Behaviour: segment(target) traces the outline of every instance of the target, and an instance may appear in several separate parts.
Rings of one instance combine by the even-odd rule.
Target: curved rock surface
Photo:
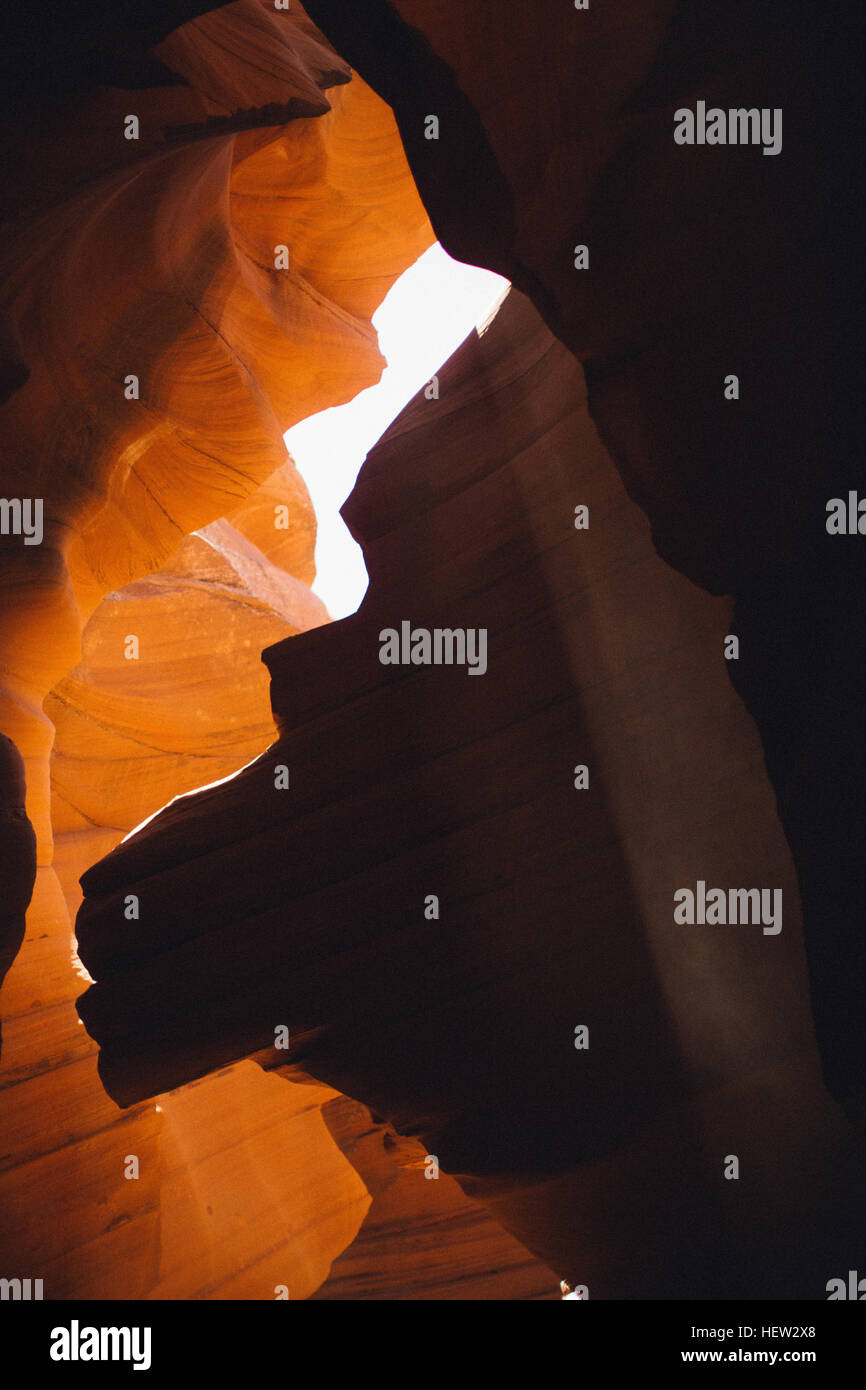
[[[284,463],[283,431],[312,413],[347,400],[377,379],[383,365],[369,318],[393,281],[433,240],[386,106],[338,60],[298,9],[279,15],[257,0],[242,0],[167,38],[159,53],[177,75],[176,84],[133,93],[104,88],[83,96],[31,141],[26,111],[12,134],[32,157],[13,163],[23,188],[9,187],[30,210],[44,197],[27,180],[45,179],[44,199],[68,193],[62,204],[10,223],[4,242],[7,336],[26,375],[0,409],[4,495],[38,494],[44,502],[44,541],[33,548],[2,538],[3,633],[11,652],[0,715],[28,764],[28,806],[47,857],[49,725],[39,707],[47,691],[77,663],[79,629],[103,594],[159,568],[186,535],[233,510]],[[125,113],[139,116],[140,140],[124,139]],[[275,247],[289,247],[289,269],[275,269]]]
[[[0,879],[3,891],[2,915],[0,919],[0,986],[19,949],[25,935],[25,915],[32,895],[36,872],[36,847],[35,834],[26,814],[25,805],[26,788],[23,762],[13,742],[4,735],[0,735]],[[2,1042],[2,1020],[0,1020],[0,1042]]]
[[[659,555],[712,593],[734,593],[741,654],[729,671],[758,725],[805,900],[810,979],[826,1084],[853,1114],[866,1115],[866,944],[860,909],[866,895],[866,802],[860,770],[866,749],[862,709],[866,667],[860,635],[866,615],[866,555],[856,539],[828,536],[826,503],[859,486],[853,466],[862,439],[857,372],[861,332],[860,214],[851,172],[859,158],[857,54],[866,40],[862,8],[845,3],[816,8],[805,0],[630,0],[587,8],[518,6],[504,19],[496,0],[460,7],[447,0],[367,0],[362,27],[344,0],[310,0],[309,11],[342,53],[393,107],[417,182],[439,238],[451,255],[493,268],[530,294],[549,325],[586,367],[590,413],[629,491],[647,514]],[[766,157],[759,146],[680,146],[673,140],[675,111],[709,106],[781,111],[781,150]],[[723,387],[729,373],[739,377],[740,399],[726,400]],[[428,113],[439,115],[439,140],[426,139]],[[588,248],[589,270],[575,269],[577,246]]]
[[[186,539],[168,566],[104,599],[84,631],[82,663],[54,688],[44,707],[56,730],[52,772],[54,835],[101,825],[127,832],[176,795],[227,776],[257,756],[275,735],[260,652],[264,646],[328,620],[324,607],[299,580],[278,571],[229,523],[223,520]]]
[[[86,874],[78,930],[83,959],[97,981],[79,1002],[108,1091],[124,1106],[267,1047],[279,1023],[290,1027],[294,1063],[385,1117],[398,1133],[415,1137],[549,1267],[605,1297],[817,1296],[859,1224],[857,1168],[845,1125],[819,1086],[793,872],[754,728],[728,682],[722,653],[730,603],[704,594],[658,559],[641,513],[628,499],[588,415],[580,368],[516,291],[481,338],[471,337],[439,375],[440,400],[416,398],[373,451],[343,512],[364,549],[372,583],[359,614],[267,650],[280,742],[228,784],[180,799]],[[673,892],[696,881],[781,887],[785,929],[684,927],[673,923]],[[487,628],[489,672],[474,680],[464,667],[382,666],[379,633],[408,619],[417,627]],[[722,1163],[733,1152],[755,1176],[733,1202]],[[123,897],[133,891],[147,908],[148,933],[123,920]],[[574,529],[575,505],[590,507],[590,529]],[[590,787],[576,791],[573,769],[587,764]],[[575,1049],[577,1026],[589,1027],[590,1049]],[[439,898],[440,919],[424,916],[429,894]]]
[[[805,960],[825,1082],[855,1116],[866,1092],[862,733],[862,549],[824,533],[825,501],[853,486],[856,299],[851,290],[854,25],[796,0],[637,0],[547,13],[441,0],[309,0],[339,59],[303,14],[245,0],[196,18],[197,0],[144,0],[132,34],[97,0],[89,20],[43,42],[30,93],[14,91],[3,140],[7,319],[0,335],[4,492],[44,494],[45,544],[1,538],[2,723],[24,753],[42,860],[26,940],[5,985],[3,1189],[10,1251],[49,1275],[50,1296],[268,1297],[278,1281],[298,1296],[539,1295],[545,1274],[489,1221],[472,1221],[451,1180],[427,1184],[417,1158],[428,1152],[546,1265],[600,1297],[823,1297],[827,1272],[855,1265],[865,1232],[861,1175],[849,1128],[821,1085]],[[469,341],[441,376],[441,400],[416,399],[371,457],[346,512],[366,552],[372,585],[361,613],[267,650],[280,742],[230,782],[177,801],[87,875],[80,944],[97,982],[80,1003],[122,1120],[97,1085],[93,1044],[75,1019],[69,919],[74,865],[111,845],[119,829],[68,828],[49,864],[47,691],[82,674],[79,632],[101,598],[158,570],[186,536],[221,517],[262,551],[269,500],[245,501],[283,463],[282,429],[370,383],[380,364],[368,318],[393,278],[432,239],[388,111],[346,64],[390,103],[431,222],[450,253],[500,271],[520,287],[481,341]],[[784,109],[784,154],[675,146],[673,111],[697,101]],[[674,926],[671,894],[697,880],[782,887],[784,931]],[[379,664],[379,632],[402,622],[488,629],[490,675]],[[429,1239],[430,1226],[475,1272],[470,1287],[393,1243]],[[314,1090],[281,1085],[240,1059],[283,1071],[274,1026],[290,1026],[293,1066],[319,1078]],[[58,758],[66,792],[101,812],[113,795],[104,767],[72,779]],[[302,524],[276,560],[307,584],[311,559]],[[423,1141],[389,1170],[379,1126]],[[29,838],[16,812],[15,892],[25,901]],[[285,1152],[304,1177],[294,1204],[280,1185]],[[182,748],[152,787],[185,786]],[[122,912],[129,891],[139,896],[148,932]],[[129,1151],[144,1158],[140,1185],[123,1179]],[[741,661],[723,665],[722,639],[740,636]],[[244,1116],[237,1146],[217,1117]],[[280,243],[291,249],[290,271],[271,270]],[[573,529],[575,505],[590,506],[590,530]],[[729,1154],[744,1165],[740,1183],[722,1177]],[[721,391],[731,370],[742,386],[735,405]],[[484,1281],[491,1259],[509,1267],[503,1282]],[[588,246],[591,272],[574,267],[575,245]],[[233,534],[231,572],[250,555]],[[129,112],[141,123],[137,142],[122,137]],[[288,1233],[271,1258],[264,1236]]]
[[[385,1125],[373,1122],[365,1108],[341,1095],[324,1105],[321,1115],[337,1142],[363,1180],[373,1200],[360,1231],[350,1247],[334,1262],[327,1280],[312,1297],[316,1301],[417,1301],[558,1300],[560,1296],[554,1274],[490,1219],[481,1207],[464,1195],[455,1181],[440,1171],[437,1178],[422,1145],[402,1139]]]
[[[312,596],[314,521],[306,491],[285,457],[284,429],[374,382],[382,365],[369,317],[394,280],[433,240],[389,111],[331,50],[299,9],[279,14],[261,0],[241,0],[170,34],[201,5],[142,3],[138,31],[118,30],[116,9],[64,13],[62,61],[51,49],[50,24],[21,65],[29,80],[2,127],[5,307],[0,417],[4,495],[39,494],[44,503],[45,540],[31,549],[16,535],[0,540],[3,727],[26,756],[29,810],[39,833],[41,866],[21,948],[34,841],[23,812],[23,779],[10,741],[3,851],[5,922],[2,969],[17,955],[3,991],[2,1264],[40,1271],[49,1298],[271,1297],[278,1281],[302,1298],[316,1288],[359,1227],[371,1199],[319,1117],[331,1090],[289,1087],[247,1065],[120,1116],[95,1075],[95,1049],[71,1006],[81,987],[69,913],[78,907],[77,875],[144,815],[209,772],[230,773],[274,736],[260,646],[325,618]],[[194,640],[210,660],[208,711],[183,721],[181,689],[167,702],[128,668],[102,659],[132,611],[166,670],[186,679],[189,605],[196,606]],[[54,729],[41,704],[53,687],[48,709],[58,716],[56,870],[52,866],[48,771]],[[274,247],[290,246],[290,269],[274,269]],[[273,530],[275,505],[289,506],[288,530]],[[136,736],[158,741],[145,757],[130,754]],[[137,142],[123,138],[129,112],[141,123]],[[231,682],[248,703],[228,717]],[[220,684],[214,663],[237,634]],[[122,715],[133,683],[136,729]],[[141,1161],[138,1182],[123,1171],[129,1154]],[[83,658],[78,634],[93,614]],[[279,1179],[289,1156],[292,1192]]]

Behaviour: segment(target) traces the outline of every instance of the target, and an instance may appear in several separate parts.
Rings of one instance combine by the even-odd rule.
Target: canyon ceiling
[[[0,1274],[43,1277],[49,1299],[270,1299],[284,1285],[294,1299],[556,1299],[561,1276],[604,1298],[823,1298],[826,1280],[855,1266],[866,1230],[863,1172],[866,837],[863,537],[828,533],[826,503],[858,487],[853,165],[854,23],[848,10],[762,0],[591,0],[590,6],[413,0],[206,3],[144,0],[129,14],[100,1],[5,18],[0,432],[4,498],[43,499],[42,543],[0,536],[2,918],[0,922]],[[371,451],[342,514],[364,552],[370,587],[358,613],[334,623],[313,591],[316,515],[282,434],[376,382],[384,365],[371,317],[392,284],[437,239],[454,258],[496,271],[513,285],[489,325],[470,335]],[[784,111],[783,149],[676,144],[673,112],[696,105]],[[700,883],[782,891],[782,930],[675,922],[672,895]],[[380,633],[402,625],[486,632],[488,668],[381,664]]]

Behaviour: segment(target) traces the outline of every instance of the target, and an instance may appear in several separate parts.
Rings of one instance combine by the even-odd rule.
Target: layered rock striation
[[[810,1016],[795,878],[754,727],[728,682],[723,651],[730,601],[709,597],[659,559],[641,511],[629,499],[588,414],[581,368],[516,291],[481,338],[473,334],[439,375],[440,399],[419,394],[372,452],[343,514],[365,550],[371,586],[358,614],[267,650],[279,741],[228,784],[181,798],[85,875],[78,931],[82,956],[96,981],[79,1002],[108,1091],[124,1106],[253,1053],[267,1067],[282,1065],[275,1030],[289,1028],[292,1065],[365,1104],[426,1150],[548,1266],[604,1297],[819,1296],[822,1269],[843,1258],[857,1214],[857,1171],[844,1123],[821,1089]],[[674,921],[674,892],[698,880],[780,888],[784,928],[685,926]],[[383,634],[407,621],[416,629],[487,630],[487,673],[471,676],[466,665],[382,665]],[[747,1187],[724,1182],[723,1163],[733,1153],[753,1175]],[[147,933],[122,916],[130,892],[148,914]],[[589,528],[575,529],[575,507],[588,506]]]
[[[43,544],[1,538],[2,724],[23,755],[41,859],[26,940],[4,987],[6,1248],[50,1275],[51,1296],[270,1297],[276,1283],[296,1297],[543,1296],[545,1267],[606,1297],[823,1297],[828,1275],[853,1265],[865,1230],[859,1160],[837,1100],[863,1118],[863,1000],[862,549],[825,529],[826,501],[855,487],[851,160],[855,28],[835,7],[658,0],[546,12],[440,0],[309,1],[310,16],[249,0],[212,10],[147,0],[132,31],[101,6],[68,36],[65,69],[49,39],[4,128],[6,319],[0,340],[5,493],[44,499]],[[356,617],[326,626],[309,599],[311,516],[298,489],[292,531],[273,549],[268,517],[288,486],[281,431],[370,383],[381,366],[369,317],[396,275],[433,239],[427,214],[447,251],[505,274],[517,287],[483,337],[469,339],[440,376],[440,399],[416,398],[371,455],[345,513],[366,554],[372,587]],[[781,893],[781,930],[677,922],[673,894],[703,882]],[[699,105],[781,112],[780,148],[677,144],[676,113]],[[484,675],[461,666],[382,665],[382,632],[403,626],[486,633]],[[6,868],[12,890],[2,961],[17,949],[33,854],[10,749]],[[165,800],[247,760],[231,781],[180,797],[86,874],[79,947],[95,983],[81,999],[69,940],[77,871]],[[115,649],[133,611],[176,692],[134,688]],[[48,757],[57,716],[57,875],[50,865]],[[253,653],[265,641],[277,738],[273,737]],[[451,1264],[401,1251],[399,1239],[454,1252]],[[281,1188],[286,1153],[303,1180],[295,1200]],[[201,640],[178,663],[188,610]],[[141,1185],[124,1180],[129,1151],[143,1158]],[[426,1182],[431,1155],[449,1178]],[[186,714],[179,683],[202,700]]]
[[[120,1115],[95,1074],[96,1049],[72,1007],[86,977],[75,956],[70,915],[77,911],[79,873],[167,799],[249,761],[275,736],[260,647],[326,618],[311,594],[315,522],[305,488],[284,453],[285,428],[375,382],[383,364],[369,317],[395,279],[433,240],[390,113],[294,5],[288,14],[258,0],[241,0],[177,28],[207,6],[145,2],[131,24],[116,6],[64,11],[61,25],[7,17],[18,45],[3,48],[26,82],[11,85],[2,129],[4,317],[0,377],[4,496],[43,504],[41,544],[6,531],[0,539],[1,712],[7,743],[2,861],[5,911],[0,969],[10,967],[3,993],[2,1266],[43,1276],[47,1298],[273,1297],[276,1282],[305,1298],[352,1239],[371,1201],[363,1183],[336,1147],[320,1113],[333,1090],[291,1087],[247,1065]],[[40,863],[24,941],[24,912],[33,882],[35,840],[24,811],[24,776],[15,747],[25,756],[28,812],[38,835]],[[125,659],[128,635],[140,640],[139,658]],[[277,506],[289,511],[285,530],[273,525]],[[291,1191],[276,1180],[290,1163]]]
[[[393,107],[415,177],[437,234],[451,255],[493,268],[529,293],[548,324],[585,366],[590,412],[630,494],[646,512],[659,555],[712,594],[733,594],[740,655],[728,670],[757,724],[803,892],[812,996],[826,1084],[861,1122],[866,1088],[866,943],[859,921],[866,887],[860,844],[866,827],[862,779],[864,662],[862,645],[866,560],[857,538],[827,534],[827,502],[858,487],[853,467],[862,434],[856,373],[860,333],[859,212],[851,174],[859,155],[856,53],[864,41],[863,13],[845,2],[816,10],[801,0],[639,0],[587,8],[519,6],[504,19],[494,0],[460,8],[444,0],[367,0],[363,27],[343,0],[311,0],[309,11],[342,53]],[[777,113],[779,148],[765,156],[763,143],[676,143],[677,112],[711,110]],[[438,116],[438,139],[428,139],[430,113]],[[738,379],[738,398],[725,396],[731,375]]]

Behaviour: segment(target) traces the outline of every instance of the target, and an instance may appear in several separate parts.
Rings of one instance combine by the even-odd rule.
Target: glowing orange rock
[[[30,549],[13,535],[0,538],[0,634],[6,655],[0,690],[0,721],[27,764],[27,805],[39,837],[41,868],[27,936],[4,985],[2,1203],[8,1212],[2,1262],[46,1275],[46,1297],[220,1296],[273,1297],[277,1281],[304,1297],[351,1239],[369,1203],[363,1185],[319,1121],[317,1101],[248,1067],[156,1112],[150,1103],[122,1121],[96,1076],[94,1050],[71,1005],[82,984],[72,957],[69,910],[78,905],[77,874],[144,814],[208,776],[232,771],[273,737],[260,646],[325,619],[311,593],[313,524],[304,489],[285,460],[284,429],[372,384],[383,366],[369,317],[391,284],[433,240],[389,110],[324,43],[297,3],[285,14],[258,0],[239,0],[168,36],[154,55],[129,53],[130,68],[165,85],[113,87],[111,53],[92,60],[107,79],[92,88],[78,71],[56,85],[50,120],[25,98],[3,131],[6,317],[0,341],[0,434],[4,496],[44,500],[45,542]],[[225,1152],[215,1121],[224,1109],[243,1111],[246,1134],[230,1136],[239,1162],[221,1178],[204,1144],[184,1171],[182,1158],[203,1120],[197,1102],[211,1119],[215,1151]],[[56,754],[57,872],[53,869],[48,764],[54,734],[44,697],[60,722]],[[295,1205],[275,1177],[289,1150],[304,1192]],[[246,1274],[272,1245],[275,1227],[287,1233],[267,1273]],[[140,617],[138,661],[122,655],[132,611]],[[161,702],[154,675],[183,681],[174,704]],[[267,510],[288,504],[290,529],[268,531]],[[116,593],[96,619],[81,652],[80,633],[106,593]],[[123,1176],[128,1151],[141,1158],[141,1180]],[[195,1188],[220,1194],[212,1216],[193,1194]],[[231,642],[241,665],[217,669]],[[17,924],[2,943],[4,965],[17,940]],[[129,113],[137,115],[139,139],[124,138]],[[24,892],[28,855],[21,854],[16,892]],[[145,579],[177,554],[179,570]],[[290,249],[288,269],[276,266],[281,245]]]

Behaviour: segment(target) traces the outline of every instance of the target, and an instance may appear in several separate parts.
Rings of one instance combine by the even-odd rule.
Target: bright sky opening
[[[388,362],[380,381],[345,404],[314,415],[285,433],[285,442],[310,492],[317,519],[316,578],[313,588],[334,618],[344,617],[358,609],[368,583],[362,552],[338,514],[368,453],[406,404],[422,389],[472,330],[483,325],[508,289],[508,282],[497,274],[452,260],[437,242],[396,281],[373,317],[381,352]]]

